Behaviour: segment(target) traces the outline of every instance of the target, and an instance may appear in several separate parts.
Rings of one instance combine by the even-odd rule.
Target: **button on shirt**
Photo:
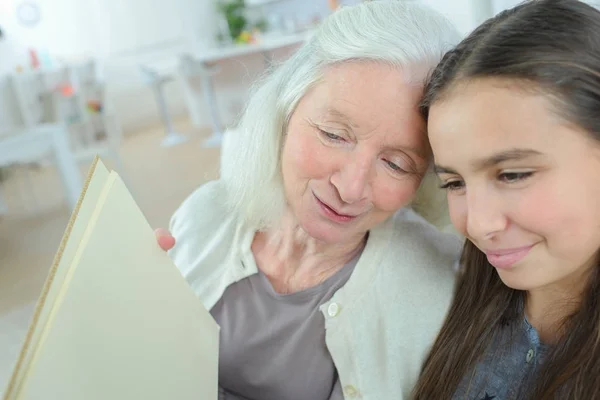
[[[525,398],[530,394],[534,384],[536,375],[547,351],[547,346],[541,343],[537,331],[525,319],[498,331],[491,344],[476,367],[464,377],[453,397],[454,400],[519,400]]]

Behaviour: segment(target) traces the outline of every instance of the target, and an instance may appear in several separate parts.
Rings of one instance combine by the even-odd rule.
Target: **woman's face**
[[[488,79],[457,86],[431,107],[428,128],[438,174],[447,190],[450,213],[454,226],[484,252],[507,286],[523,290],[567,288],[572,283],[575,289],[586,280],[581,279],[594,263],[600,243],[600,145],[585,132],[559,118],[548,99],[531,91],[519,90],[516,83]]]
[[[421,178],[429,163],[430,150],[424,130],[424,124],[418,112],[417,104],[422,94],[422,87],[408,83],[400,70],[379,64],[355,62],[338,65],[327,70],[323,79],[300,100],[290,120],[282,156],[282,170],[286,196],[289,206],[304,230],[313,238],[330,243],[338,243],[363,235],[370,229],[410,202],[419,186]]]

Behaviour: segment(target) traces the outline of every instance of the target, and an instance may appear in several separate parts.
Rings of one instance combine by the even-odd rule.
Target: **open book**
[[[72,215],[39,300],[25,341],[4,396],[4,400],[58,399],[63,400],[124,400],[173,399],[216,400],[218,395],[218,326],[193,292],[166,253],[159,248],[153,231],[119,176],[95,159],[77,206]]]

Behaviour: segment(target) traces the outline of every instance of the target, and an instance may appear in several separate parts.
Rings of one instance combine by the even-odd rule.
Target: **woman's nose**
[[[373,166],[371,160],[355,160],[346,164],[336,173],[332,175],[331,182],[336,188],[342,201],[349,204],[356,203],[370,196],[371,183],[373,172]]]

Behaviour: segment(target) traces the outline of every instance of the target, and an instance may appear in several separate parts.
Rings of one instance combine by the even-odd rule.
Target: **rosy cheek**
[[[515,197],[514,202],[508,205],[509,210],[509,217],[519,228],[536,234],[541,236],[550,235],[558,233],[562,236],[572,230],[576,223],[571,214],[559,210],[573,210],[574,208],[567,204],[562,204],[569,198],[557,192],[556,188],[540,185],[533,188],[528,189]]]
[[[312,148],[311,144],[302,136],[304,136],[303,132],[295,132],[289,134],[286,141],[285,155],[286,159],[283,161],[287,168],[289,173],[302,176],[306,175],[307,169],[310,169],[310,164]]]
[[[418,188],[418,181],[404,181],[400,182],[396,181],[390,181],[386,180],[386,182],[381,182],[374,187],[373,200],[375,207],[383,211],[390,212],[394,212],[407,205],[413,198]]]
[[[310,179],[314,179],[326,177],[330,172],[330,166],[332,158],[332,150],[327,148],[312,131],[297,131],[288,136],[286,144],[286,151],[288,158],[288,168],[290,172],[297,176]]]

